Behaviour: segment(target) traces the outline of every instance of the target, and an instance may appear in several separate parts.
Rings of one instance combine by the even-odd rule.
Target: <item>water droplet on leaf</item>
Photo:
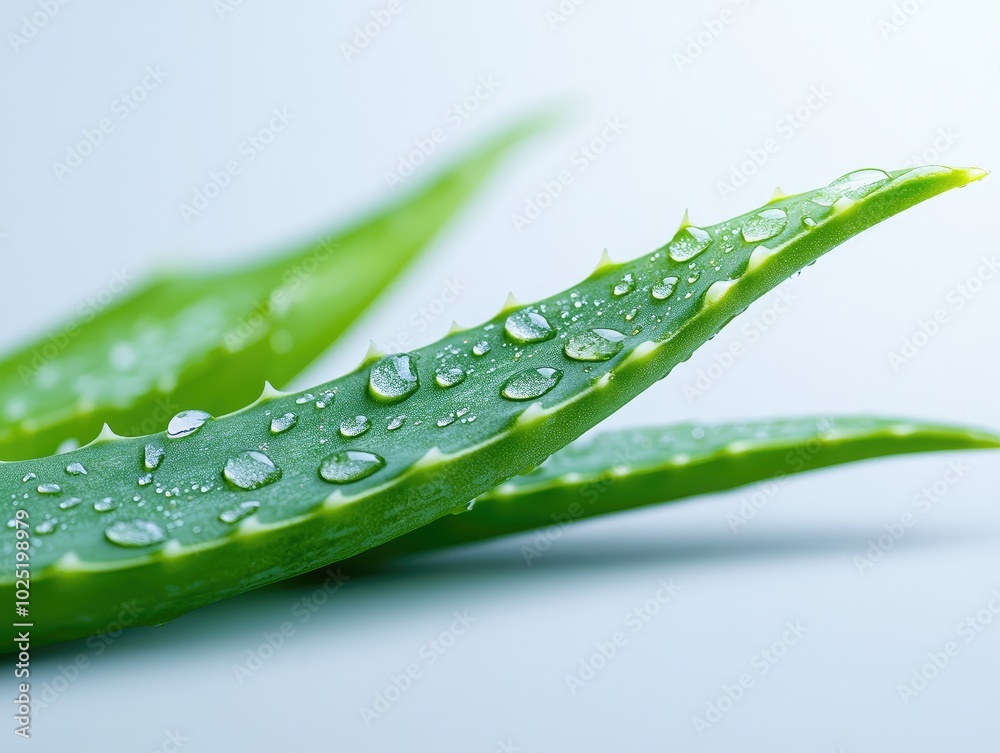
[[[613,289],[613,294],[616,296],[622,296],[627,294],[633,290],[634,286],[634,276],[630,273],[628,273],[617,283]]]
[[[192,434],[198,431],[212,417],[209,413],[199,410],[182,411],[172,418],[168,426],[167,433],[169,437],[174,438],[184,437]]]
[[[273,418],[270,425],[270,432],[273,434],[279,434],[292,428],[297,424],[298,418],[295,413],[289,412],[277,417]]]
[[[546,341],[556,336],[556,331],[544,316],[539,313],[526,309],[522,309],[510,315],[507,319],[504,326],[506,334],[513,340],[520,343],[533,343]]]
[[[625,335],[615,330],[607,329],[595,329],[576,334],[569,338],[564,347],[564,352],[567,357],[579,361],[606,361],[619,353],[622,349]]]
[[[668,245],[668,253],[671,259],[677,262],[687,261],[697,256],[703,252],[711,245],[712,239],[708,232],[700,228],[690,226],[681,230]]]
[[[245,501],[220,513],[218,517],[223,522],[229,524],[233,524],[246,518],[258,510],[261,504],[256,501]]]
[[[323,460],[319,470],[320,477],[327,482],[338,484],[344,484],[358,481],[372,475],[386,465],[384,459],[377,454],[365,451],[351,450],[343,450],[330,455]]]
[[[749,243],[764,241],[774,237],[781,233],[787,225],[788,219],[786,212],[781,209],[775,208],[762,211],[747,220],[742,229],[742,234],[745,241]]]
[[[108,512],[117,508],[117,504],[111,497],[106,497],[94,503],[93,506],[94,510],[98,512]]]
[[[58,524],[58,520],[54,518],[50,518],[37,525],[34,530],[37,535],[45,535],[53,533],[57,528]]]
[[[87,475],[87,470],[80,462],[75,462],[68,465],[65,470],[67,474],[72,476]]]
[[[382,402],[390,403],[401,402],[418,390],[419,384],[418,374],[414,357],[408,354],[399,354],[386,357],[378,361],[371,367],[369,377],[369,391],[373,398]]]
[[[652,297],[657,300],[666,300],[672,296],[676,288],[678,282],[678,278],[673,276],[664,278],[653,286],[651,290]]]
[[[441,388],[450,388],[459,384],[465,380],[466,376],[466,372],[460,368],[454,367],[445,369],[438,370],[435,375],[435,381]]]
[[[148,444],[144,447],[144,467],[150,471],[156,470],[161,464],[165,455],[165,449]]]
[[[354,417],[345,419],[342,422],[339,430],[341,435],[348,438],[360,436],[369,430],[371,426],[370,420],[365,415],[359,415]]]
[[[282,477],[282,472],[268,456],[258,451],[246,451],[229,459],[223,472],[224,478],[233,486],[242,490],[254,490],[278,481]]]
[[[503,386],[501,395],[508,399],[518,401],[534,399],[543,396],[557,385],[562,376],[562,372],[553,368],[544,367],[535,369],[530,369],[516,374],[508,379]]]
[[[110,542],[123,547],[136,548],[150,546],[164,541],[166,537],[162,529],[155,522],[144,520],[135,520],[131,521],[118,521],[108,526],[105,530],[105,536]]]

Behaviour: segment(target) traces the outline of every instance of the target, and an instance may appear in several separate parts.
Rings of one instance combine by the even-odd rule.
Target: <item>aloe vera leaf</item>
[[[917,203],[983,177],[979,169],[922,168],[889,174],[872,171],[851,174],[818,191],[773,201],[765,208],[703,230],[686,226],[663,248],[624,265],[605,261],[581,285],[530,306],[507,308],[485,325],[452,334],[411,354],[369,360],[354,372],[298,396],[267,392],[249,407],[215,421],[193,412],[173,419],[166,435],[124,440],[106,432],[89,446],[53,458],[0,464],[0,492],[30,517],[33,639],[37,643],[83,636],[105,629],[126,602],[138,611],[137,624],[158,624],[204,604],[346,558],[432,522],[527,468],[534,467],[663,377],[759,297],[849,237]],[[16,529],[3,528],[0,598],[13,602]]]
[[[506,150],[545,125],[541,119],[517,125],[458,161],[418,191],[345,230],[261,263],[221,272],[184,272],[157,278],[100,312],[98,303],[84,304],[79,320],[51,329],[51,334],[25,345],[0,362],[0,458],[15,460],[51,455],[67,440],[90,440],[106,422],[122,435],[137,436],[163,430],[171,416],[184,406],[195,405],[219,414],[236,410],[256,398],[265,379],[283,386],[332,343],[433,239],[490,175]]]
[[[571,522],[732,489],[757,482],[778,481],[794,474],[871,459],[915,453],[1000,448],[1000,436],[969,427],[931,424],[914,420],[860,417],[786,419],[707,425],[696,423],[606,431],[568,445],[531,472],[513,478],[477,498],[472,509],[460,515],[447,515],[421,528],[351,558],[347,567],[365,567],[391,559],[548,527],[560,530]]]

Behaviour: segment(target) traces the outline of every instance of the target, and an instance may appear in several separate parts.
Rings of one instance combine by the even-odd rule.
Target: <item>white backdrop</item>
[[[997,88],[999,8],[985,0],[794,2],[790,0],[727,0],[705,4],[585,1],[278,3],[229,0],[177,3],[11,0],[0,14],[0,130],[1,345],[11,345],[67,315],[117,273],[245,258],[309,236],[393,196],[384,174],[437,127],[446,137],[404,189],[515,118],[556,104],[572,108],[574,118],[520,152],[414,270],[300,384],[329,378],[357,364],[370,338],[389,345],[406,332],[421,345],[444,333],[452,319],[471,324],[492,316],[510,289],[526,301],[560,290],[590,271],[604,246],[617,258],[633,257],[668,240],[687,206],[695,222],[715,222],[763,203],[778,183],[790,193],[816,187],[854,168],[932,162],[1000,167]],[[1000,587],[1000,457],[989,453],[900,459],[797,478],[766,495],[766,505],[735,534],[726,521],[758,488],[573,527],[528,568],[516,539],[416,563],[384,575],[347,582],[314,611],[302,612],[306,588],[272,588],[202,610],[161,629],[129,632],[108,646],[73,645],[35,654],[35,688],[50,687],[48,707],[37,712],[31,749],[64,752],[85,739],[107,751],[331,750],[606,751],[983,751],[996,749],[995,679],[1000,668],[1000,617],[990,610],[993,589]],[[1000,426],[996,389],[1000,296],[995,221],[1000,184],[995,177],[890,220],[784,286],[790,308],[765,298],[692,360],[613,418],[615,424],[866,411]],[[908,510],[918,521],[875,567],[859,574],[853,559]],[[537,220],[516,230],[511,217],[565,168],[575,179]],[[564,679],[622,628],[629,640],[574,694]],[[905,702],[897,690],[952,640],[959,647],[927,687]],[[230,160],[242,169],[197,215],[179,208]],[[672,580],[681,590],[637,632],[623,627],[630,614]],[[746,352],[696,396],[686,389],[737,341]],[[373,721],[363,715],[412,663],[420,673]],[[611,121],[615,138],[583,171],[578,151]],[[463,291],[433,322],[418,316],[449,284]],[[471,623],[442,654],[430,642],[452,628],[456,611]],[[100,143],[78,162],[66,152],[103,125]],[[897,369],[888,360],[907,338],[925,343]],[[920,325],[944,308],[949,322],[925,342]],[[295,627],[278,650],[268,652],[265,639],[287,621]],[[913,503],[934,482],[943,491],[924,514]],[[271,654],[249,677],[233,670],[254,663],[247,652]],[[267,145],[245,141],[265,125],[278,131]]]

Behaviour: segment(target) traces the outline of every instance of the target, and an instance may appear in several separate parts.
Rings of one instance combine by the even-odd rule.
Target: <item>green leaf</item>
[[[131,292],[126,286],[118,301],[110,301],[111,289],[82,303],[78,319],[60,325],[0,361],[0,458],[15,460],[54,454],[65,440],[89,441],[106,422],[121,435],[136,436],[162,431],[170,417],[184,406],[196,405],[218,414],[234,411],[256,398],[265,379],[284,386],[333,342],[432,240],[493,172],[506,150],[545,125],[543,120],[519,124],[460,160],[419,190],[343,231],[304,245],[266,261],[221,272],[184,272],[159,277]],[[127,284],[122,278],[113,284],[115,291]]]
[[[864,460],[911,453],[1000,448],[1000,436],[967,427],[930,424],[910,420],[855,417],[823,417],[708,425],[693,423],[602,432],[589,439],[579,440],[552,455],[545,463],[529,473],[511,479],[477,499],[473,508],[465,514],[445,516],[430,524],[350,559],[344,566],[364,568],[391,559],[542,528],[559,531],[570,522],[731,489],[758,482],[780,481],[794,474]],[[521,548],[528,565],[542,553],[530,542]],[[732,512],[727,518],[735,532],[749,521]]]
[[[434,521],[559,450],[667,374],[756,299],[851,236],[919,202],[983,177],[982,170],[922,168],[887,175],[872,170],[850,175],[819,191],[785,199],[705,230],[684,227],[667,246],[627,264],[604,263],[582,284],[528,307],[507,309],[484,326],[451,335],[414,353],[380,360],[302,395],[266,394],[251,406],[216,421],[190,413],[174,420],[172,432],[139,440],[103,436],[93,444],[63,456],[0,465],[0,491],[27,513],[32,531],[32,611],[35,643],[80,637],[106,628],[127,602],[138,610],[137,624],[157,624],[202,605],[351,556]],[[15,529],[3,528],[0,600],[14,601]]]

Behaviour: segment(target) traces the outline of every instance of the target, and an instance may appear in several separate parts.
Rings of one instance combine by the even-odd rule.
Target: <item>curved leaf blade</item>
[[[140,608],[139,624],[157,624],[204,604],[344,559],[431,522],[558,451],[671,371],[753,301],[849,237],[919,202],[983,177],[982,171],[940,168],[896,172],[862,193],[849,178],[815,192],[799,195],[701,231],[713,239],[697,258],[673,259],[688,254],[692,232],[686,226],[668,246],[626,264],[605,263],[580,285],[533,305],[503,312],[484,326],[454,333],[400,361],[370,363],[305,395],[266,394],[253,405],[190,431],[191,415],[169,436],[123,440],[106,434],[87,447],[56,458],[0,464],[0,490],[31,515],[35,642],[63,640],[100,631],[127,601]],[[623,336],[607,360],[581,361],[571,337],[618,327]],[[13,599],[15,530],[4,528],[0,598]],[[288,413],[298,414],[293,429],[271,434],[271,421]],[[787,220],[762,231],[761,214],[780,207]],[[250,516],[228,523],[225,514],[248,502],[257,503]],[[666,277],[682,277],[670,297],[654,291]],[[147,473],[142,464],[147,445],[162,456]],[[451,374],[453,368],[466,371],[465,379],[439,381],[435,373]],[[93,505],[107,496],[115,507],[101,513]],[[761,250],[760,235],[773,230],[768,249]],[[86,476],[68,471],[74,462],[87,470]]]
[[[976,429],[899,419],[854,417],[821,417],[706,425],[694,423],[603,432],[565,447],[530,473],[513,478],[478,498],[470,512],[445,516],[428,525],[349,559],[344,566],[364,568],[388,560],[550,527],[561,529],[570,523],[591,518],[738,488],[758,482],[780,481],[792,475],[872,459],[918,453],[1000,448],[1000,436]],[[738,531],[747,521],[730,513],[730,528]],[[535,550],[527,546],[526,559],[530,565]]]
[[[126,289],[121,300],[107,304],[103,295],[81,309],[80,317],[23,346],[0,362],[0,457],[11,461],[54,454],[66,440],[91,439],[106,422],[122,435],[137,436],[163,430],[172,414],[193,404],[219,414],[236,410],[258,397],[263,380],[283,386],[320,355],[425,248],[493,172],[506,151],[543,127],[545,120],[521,123],[463,157],[415,192],[349,227],[264,261],[219,272],[183,272],[154,279],[132,293]]]

